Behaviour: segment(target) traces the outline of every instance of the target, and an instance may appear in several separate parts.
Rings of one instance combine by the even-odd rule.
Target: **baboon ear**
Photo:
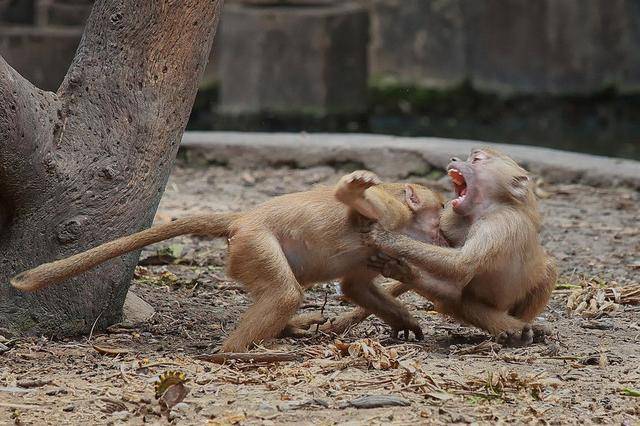
[[[422,199],[418,195],[414,187],[410,184],[406,184],[404,189],[405,193],[405,201],[406,203],[412,211],[416,211],[420,209],[424,204]]]
[[[524,175],[520,175],[518,176],[514,176],[511,181],[509,187],[510,192],[513,197],[519,200],[524,200],[527,196],[529,189],[529,180],[528,176]]]

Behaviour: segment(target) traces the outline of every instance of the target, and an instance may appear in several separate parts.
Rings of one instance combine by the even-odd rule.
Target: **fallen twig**
[[[347,402],[344,407],[351,406],[357,408],[374,408],[394,406],[408,406],[412,403],[406,399],[399,396],[391,395],[366,395]]]
[[[0,407],[6,408],[17,409],[22,409],[26,410],[31,409],[42,409],[45,407],[38,406],[40,405],[27,404],[22,404],[6,403],[0,402]]]
[[[19,381],[17,382],[17,386],[23,388],[32,388],[41,387],[47,385],[52,384],[52,380],[27,380],[23,381]]]
[[[267,363],[285,362],[292,361],[300,361],[302,358],[300,354],[292,352],[267,352],[263,353],[219,353],[200,356],[196,359],[216,363],[224,363],[233,360],[247,362],[254,362],[258,363],[262,362]]]

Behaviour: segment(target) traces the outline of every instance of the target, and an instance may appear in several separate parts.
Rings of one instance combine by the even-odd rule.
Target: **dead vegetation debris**
[[[615,286],[615,283],[607,283],[597,278],[583,279],[570,294],[567,300],[567,309],[573,315],[585,318],[599,318],[604,315],[613,316],[623,308],[623,305],[636,305],[640,304],[640,284],[630,284],[623,287]]]
[[[600,423],[635,424],[640,416],[639,390],[640,334],[637,269],[640,246],[637,214],[640,198],[637,192],[575,185],[553,186],[540,183],[539,194],[546,224],[541,237],[545,246],[558,260],[560,285],[541,321],[555,330],[551,339],[528,347],[512,348],[499,345],[482,332],[447,321],[445,317],[428,312],[432,305],[410,293],[403,298],[426,332],[422,342],[397,341],[388,337],[388,328],[377,319],[368,320],[339,338],[320,334],[302,340],[280,339],[248,352],[245,358],[206,360],[237,321],[249,301],[241,286],[224,276],[225,242],[188,236],[145,249],[132,289],[157,310],[146,324],[116,324],[105,330],[95,330],[90,339],[9,338],[0,336],[0,424],[143,424],[322,424],[353,423],[361,424],[542,423]],[[306,189],[315,184],[332,184],[344,171],[331,168],[236,170],[221,167],[175,169],[157,217],[165,221],[191,213],[246,209],[274,194]],[[311,314],[321,310],[330,318],[351,308],[333,294],[333,285],[308,291],[302,310]],[[170,370],[185,378],[169,385],[157,400],[155,385]],[[165,393],[174,388],[175,396]]]

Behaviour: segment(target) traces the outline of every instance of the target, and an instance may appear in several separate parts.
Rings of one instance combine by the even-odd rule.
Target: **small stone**
[[[275,411],[275,407],[274,406],[263,401],[263,402],[260,403],[258,407],[258,410],[263,411]]]
[[[251,186],[255,185],[256,180],[254,176],[247,172],[246,172],[242,174],[242,179],[244,182],[245,186]]]
[[[73,412],[75,410],[75,406],[72,404],[70,404],[66,406],[62,409],[65,412]]]
[[[123,421],[129,418],[130,414],[128,411],[124,410],[122,411],[117,411],[112,413],[111,416],[114,420],[123,420]]]
[[[185,411],[189,408],[189,404],[184,402],[179,402],[181,403],[178,403],[174,406],[172,408],[173,411]]]
[[[137,324],[147,322],[155,313],[155,309],[148,303],[142,299],[132,291],[129,291],[126,296],[123,308],[123,319],[132,324]]]
[[[348,404],[356,408],[374,408],[394,406],[409,406],[410,402],[406,399],[398,396],[390,395],[366,395],[355,399],[348,402]]]

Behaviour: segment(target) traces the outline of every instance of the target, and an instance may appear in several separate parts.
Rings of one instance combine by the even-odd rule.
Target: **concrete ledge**
[[[206,161],[225,164],[235,167],[290,165],[304,167],[326,164],[356,163],[387,177],[404,178],[412,174],[422,175],[434,169],[443,169],[452,156],[467,156],[472,147],[489,146],[505,152],[534,174],[543,176],[548,183],[583,183],[596,186],[625,186],[640,190],[640,161],[612,158],[520,145],[513,145],[438,138],[413,138],[363,134],[252,133],[230,132],[185,132],[182,142],[182,148]]]

